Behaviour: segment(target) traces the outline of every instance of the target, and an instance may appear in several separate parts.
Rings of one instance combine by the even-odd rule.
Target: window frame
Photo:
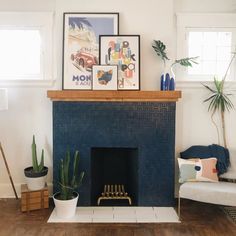
[[[220,29],[221,27],[224,32],[226,28],[233,29],[236,33],[236,14],[230,13],[224,14],[226,13],[177,13],[177,58],[183,58],[188,56],[188,39],[187,35],[190,29],[196,29],[200,28],[205,29],[209,28],[214,29]],[[212,82],[214,77],[210,75],[208,76],[201,76],[189,75],[187,72],[187,68],[176,67],[176,78],[178,79],[175,81],[183,86],[189,87],[193,86],[194,87],[201,85],[201,82]],[[232,84],[236,84],[236,79],[234,75],[235,80],[228,80],[225,82]],[[233,34],[233,43],[232,47],[235,47],[236,42]],[[234,67],[236,66],[236,62],[234,62]],[[235,67],[233,72],[235,76]]]
[[[27,77],[22,76],[18,78],[9,76],[8,79],[0,78],[0,85],[6,87],[17,86],[52,86],[55,81],[55,68],[53,54],[53,47],[54,25],[54,12],[0,12],[0,29],[14,29],[39,30],[41,38],[41,43],[40,64],[40,76],[36,78],[35,76],[25,78]]]

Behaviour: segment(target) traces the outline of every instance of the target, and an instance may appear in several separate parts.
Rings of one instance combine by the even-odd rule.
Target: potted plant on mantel
[[[24,171],[25,176],[27,185],[29,190],[33,190],[33,191],[42,189],[45,187],[47,172],[48,174],[48,167],[44,166],[44,150],[42,149],[41,155],[41,159],[40,164],[38,164],[37,155],[37,150],[35,141],[35,137],[33,134],[32,151],[32,166],[25,168]]]
[[[53,197],[55,205],[56,213],[57,217],[64,219],[70,218],[74,216],[76,211],[77,201],[78,203],[79,194],[77,191],[80,186],[81,186],[84,175],[84,171],[81,172],[80,175],[78,174],[79,162],[80,157],[79,156],[79,152],[75,150],[73,166],[71,167],[72,169],[72,173],[71,175],[69,174],[70,170],[70,153],[68,150],[64,159],[61,159],[59,170],[59,187],[60,191],[54,194]]]
[[[178,64],[185,67],[192,67],[193,64],[198,64],[196,60],[197,60],[198,57],[185,57],[187,58],[178,59],[173,62],[170,67],[171,75],[170,77],[169,73],[163,73],[161,77],[161,90],[175,90],[175,75],[173,69],[174,66]],[[162,41],[158,40],[154,40],[152,46],[156,53],[162,60],[164,64],[164,70],[165,72],[166,66],[166,61],[169,60],[170,60],[167,55],[166,48],[166,46]]]

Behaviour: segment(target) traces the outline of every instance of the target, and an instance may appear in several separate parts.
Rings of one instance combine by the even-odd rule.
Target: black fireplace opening
[[[136,206],[138,203],[138,148],[134,148],[100,147],[92,147],[91,150],[91,205],[94,206],[100,205],[101,206],[126,206],[131,205]]]

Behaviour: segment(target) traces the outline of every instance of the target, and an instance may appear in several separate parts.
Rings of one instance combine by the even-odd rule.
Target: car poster
[[[99,35],[118,35],[118,27],[119,13],[64,13],[64,17],[63,48],[63,89],[84,90],[92,90],[92,65],[99,65]]]

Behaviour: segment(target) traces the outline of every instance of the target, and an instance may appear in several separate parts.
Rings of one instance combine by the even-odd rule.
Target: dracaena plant
[[[210,95],[203,101],[209,103],[208,110],[211,114],[211,118],[214,125],[216,127],[218,139],[218,143],[220,144],[220,140],[219,129],[215,121],[214,120],[214,116],[216,113],[220,113],[221,121],[222,135],[224,147],[227,148],[226,130],[225,127],[225,111],[229,111],[234,108],[234,106],[230,98],[233,94],[225,91],[224,87],[227,76],[230,68],[236,56],[236,51],[232,53],[232,56],[223,78],[220,81],[218,78],[214,77],[214,87],[212,88],[204,83],[203,85],[210,93]]]
[[[161,41],[159,40],[153,40],[153,42],[152,46],[158,56],[160,57],[164,64],[164,67],[166,67],[166,61],[170,60],[167,55],[166,49],[166,45]],[[195,64],[198,64],[196,60],[197,60],[198,57],[187,57],[185,58],[177,59],[173,62],[172,63],[170,68],[173,75],[174,75],[173,68],[174,66],[179,64],[180,65],[186,67],[192,67],[194,63]]]

